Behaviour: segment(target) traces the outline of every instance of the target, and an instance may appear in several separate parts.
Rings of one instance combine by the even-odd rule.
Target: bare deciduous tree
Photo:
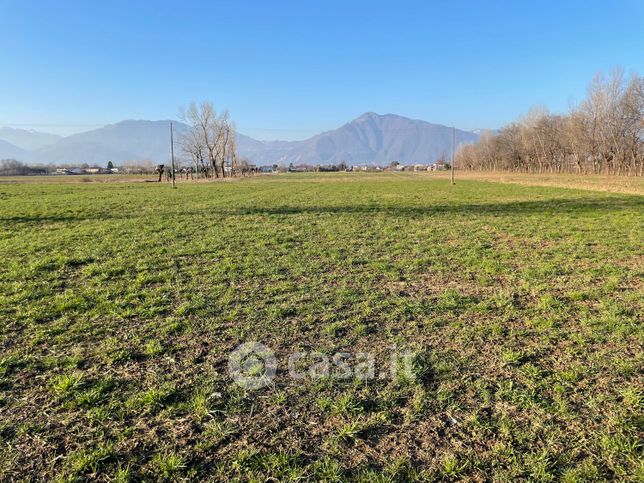
[[[491,170],[540,173],[584,173],[626,175],[643,175],[644,165],[644,78],[634,74],[627,83],[621,69],[617,69],[607,78],[598,73],[589,86],[587,98],[577,106],[571,106],[568,115],[553,115],[543,108],[534,108],[522,119],[505,127],[495,136],[483,135],[478,144],[462,146],[457,155],[458,169],[477,170]]]
[[[191,103],[188,108],[181,111],[181,118],[190,125],[190,129],[183,135],[180,141],[181,148],[192,160],[197,170],[207,177],[223,177],[235,175],[236,145],[235,139],[236,133],[234,124],[230,121],[228,111],[224,111],[218,116],[211,102],[204,101],[199,104]]]

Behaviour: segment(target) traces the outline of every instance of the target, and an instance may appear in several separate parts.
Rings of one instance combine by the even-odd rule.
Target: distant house
[[[446,164],[444,161],[440,160],[436,162],[431,166],[433,172],[434,171],[441,171],[446,170]]]
[[[427,166],[423,164],[418,163],[413,166],[413,170],[416,171],[427,171]]]
[[[70,175],[74,174],[70,169],[64,168],[57,168],[55,172],[56,175]]]
[[[264,165],[266,166],[260,166],[259,168],[259,172],[262,173],[273,173],[274,171],[272,166]]]
[[[288,172],[306,172],[310,171],[309,167],[306,165],[299,165],[293,166],[295,165],[291,164],[288,169]]]
[[[110,174],[114,171],[112,169],[102,168],[104,167],[99,167],[93,166],[95,167],[90,167],[83,169],[82,170],[83,173],[88,174]]]

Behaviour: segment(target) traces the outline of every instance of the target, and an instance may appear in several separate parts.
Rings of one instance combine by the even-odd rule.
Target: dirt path
[[[627,177],[600,175],[578,175],[556,174],[526,174],[504,173],[470,172],[460,172],[456,171],[456,179],[471,179],[503,183],[520,184],[534,186],[546,186],[608,192],[644,195],[644,177]],[[441,177],[449,177],[449,172],[432,174]]]

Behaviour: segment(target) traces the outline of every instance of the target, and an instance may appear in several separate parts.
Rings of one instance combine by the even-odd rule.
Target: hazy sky
[[[397,114],[468,129],[502,126],[538,103],[557,111],[566,109],[570,100],[581,99],[595,71],[612,69],[616,64],[644,75],[644,1],[438,1],[202,1],[54,1],[0,0],[0,124],[66,134],[125,119],[176,119],[179,107],[193,100],[210,99],[216,106],[229,108],[241,131],[262,139],[298,139],[336,127],[368,111]]]

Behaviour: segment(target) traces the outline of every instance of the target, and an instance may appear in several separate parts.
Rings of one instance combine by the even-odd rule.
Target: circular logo
[[[273,351],[265,345],[258,342],[247,342],[238,346],[230,355],[228,361],[229,374],[236,384],[248,390],[255,390],[268,386],[276,375],[277,369],[277,361]]]

